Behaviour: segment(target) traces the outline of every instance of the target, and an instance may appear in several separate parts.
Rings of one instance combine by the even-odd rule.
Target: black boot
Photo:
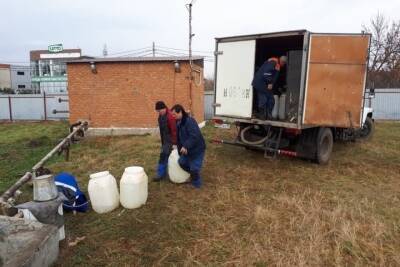
[[[261,108],[260,107],[258,111],[255,115],[257,116],[255,117],[261,120],[266,120],[267,118],[266,114],[266,110]]]

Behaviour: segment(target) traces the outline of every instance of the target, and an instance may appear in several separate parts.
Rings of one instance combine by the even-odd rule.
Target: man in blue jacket
[[[200,188],[202,184],[202,179],[200,173],[202,166],[206,147],[205,142],[199,127],[195,119],[189,116],[181,105],[175,105],[171,110],[172,114],[175,118],[177,122],[177,143],[178,149],[180,156],[178,162],[182,169],[190,173],[192,178],[191,183],[196,188]]]
[[[274,57],[271,58],[266,61],[255,74],[254,79],[253,77],[252,85],[257,95],[258,105],[258,112],[256,115],[256,117],[263,120],[267,119],[271,119],[272,111],[275,103],[272,90],[278,79],[280,70],[287,62],[287,57],[282,55],[279,59]]]

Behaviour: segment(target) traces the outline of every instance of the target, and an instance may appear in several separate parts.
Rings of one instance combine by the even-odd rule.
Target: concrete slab
[[[149,134],[154,135],[159,133],[159,132],[158,128],[89,128],[86,133],[89,136],[112,136],[133,135],[147,135]]]
[[[56,226],[42,224],[36,221],[32,221],[19,218],[0,216],[0,253],[1,261],[0,266],[8,266],[12,267],[17,266],[29,266],[36,267],[49,266],[55,262],[58,256],[59,250],[59,241],[58,230]]]

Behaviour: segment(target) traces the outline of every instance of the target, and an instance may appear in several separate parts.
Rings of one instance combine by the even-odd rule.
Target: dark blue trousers
[[[275,105],[275,101],[273,95],[272,90],[270,91],[263,91],[257,90],[258,105],[258,109],[261,110],[267,110],[269,114],[271,114],[274,106]]]
[[[192,184],[197,188],[201,187],[202,181],[200,174],[200,173],[203,163],[205,152],[202,152],[201,154],[194,156],[189,157],[185,155],[181,155],[178,161],[178,162],[182,169],[183,169],[191,174],[192,178]]]
[[[178,161],[179,165],[186,171],[191,173],[192,172],[200,172],[200,171],[202,167],[204,156],[204,152],[202,152],[202,153],[194,157],[193,156],[189,158],[189,157],[185,155],[181,155]]]

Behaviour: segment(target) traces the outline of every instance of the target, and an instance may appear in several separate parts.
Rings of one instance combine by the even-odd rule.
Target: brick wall
[[[90,127],[98,128],[107,127],[126,127],[133,128],[157,126],[157,114],[154,109],[155,101],[162,100],[171,108],[173,104],[180,103],[189,111],[189,63],[181,60],[181,73],[176,73],[172,62],[96,62],[97,74],[92,73],[89,63],[69,63],[67,67],[68,75],[69,107],[71,124],[79,119],[87,119],[90,123]],[[199,84],[199,74],[195,73],[195,79],[192,84],[193,114],[198,122],[204,121],[204,108],[203,101],[204,83]],[[203,78],[203,69],[201,74]]]

